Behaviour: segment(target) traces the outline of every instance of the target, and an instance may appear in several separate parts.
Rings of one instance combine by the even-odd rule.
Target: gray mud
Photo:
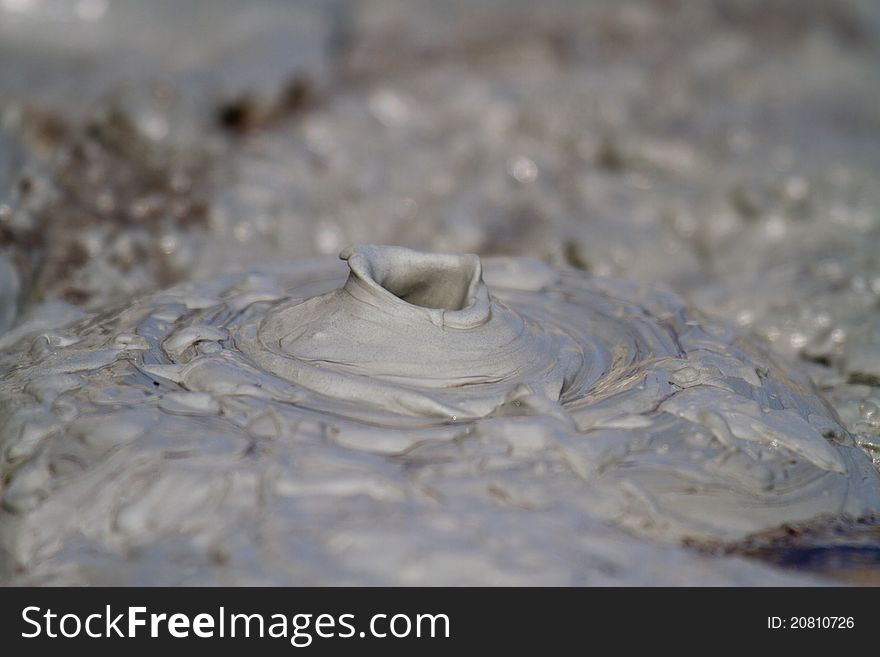
[[[880,546],[872,532],[880,441],[880,186],[880,12],[872,2],[559,2],[370,2],[235,3],[0,0],[0,424],[3,572],[16,583],[470,583],[726,583],[811,582],[816,573],[870,580]],[[554,348],[594,371],[537,369],[547,337],[529,342],[529,368],[477,373],[498,388],[462,401],[429,393],[417,408],[450,411],[439,426],[408,426],[380,384],[358,402],[338,399],[265,362],[234,334],[296,300],[327,293],[344,281],[345,265],[332,260],[346,246],[373,243],[482,256],[488,290],[526,324],[559,331]],[[340,346],[337,360],[378,381],[419,389],[423,369],[442,361],[460,384],[455,348],[412,371],[393,367],[395,345],[384,343],[386,370],[373,371]],[[280,357],[322,356],[322,347],[301,341]],[[798,527],[785,546],[773,539],[780,527]],[[489,350],[470,363],[502,365]],[[541,284],[535,259],[555,273]],[[404,328],[398,341],[422,339]],[[826,542],[828,522],[841,530]]]

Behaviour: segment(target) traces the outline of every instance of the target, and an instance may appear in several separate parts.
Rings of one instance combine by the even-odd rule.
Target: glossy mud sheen
[[[777,366],[768,354],[736,337],[730,327],[692,312],[673,294],[529,260],[421,253],[398,247],[359,246],[342,253],[345,264],[319,260],[170,289],[56,331],[29,337],[30,363],[6,356],[0,394],[7,420],[0,432],[4,466],[2,530],[5,569],[19,581],[137,582],[150,573],[168,582],[405,583],[636,581],[644,577],[633,564],[645,550],[670,563],[667,581],[690,581],[705,567],[702,558],[673,547],[684,540],[727,540],[824,514],[863,514],[880,505],[880,476],[808,381]],[[749,581],[763,572],[728,559],[716,566],[710,581]],[[609,562],[598,576],[592,559]]]
[[[864,554],[878,548],[872,478],[852,444],[880,465],[880,283],[876,245],[880,235],[879,12],[866,0],[556,2],[495,1],[223,2],[0,2],[0,406],[2,581],[17,583],[731,583],[814,583],[812,574],[872,569]],[[420,267],[398,257],[331,260],[348,244],[389,243],[421,250]],[[493,319],[469,311],[475,259],[479,255]],[[547,356],[554,348],[567,355],[561,366]]]

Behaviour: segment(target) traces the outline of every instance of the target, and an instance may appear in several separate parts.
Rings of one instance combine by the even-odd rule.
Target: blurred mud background
[[[35,327],[49,326],[182,280],[208,277],[259,263],[337,252],[352,243],[392,243],[434,250],[534,256],[549,263],[670,287],[703,310],[725,318],[808,371],[858,441],[880,463],[880,6],[874,1],[740,0],[399,2],[392,0],[289,2],[82,0],[0,0],[0,349]],[[876,521],[866,520],[783,528],[736,545],[694,547],[736,553],[861,581],[878,582],[880,547]]]

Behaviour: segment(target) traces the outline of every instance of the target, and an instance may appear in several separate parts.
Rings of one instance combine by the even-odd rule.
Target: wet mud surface
[[[3,573],[10,582],[231,582],[738,583],[840,581],[877,582],[876,480],[880,451],[880,66],[880,14],[871,2],[682,2],[499,3],[160,3],[0,1],[0,320]],[[430,252],[479,254],[492,296],[549,336],[558,328],[571,342],[553,347],[594,368],[527,378],[518,365],[494,376],[500,391],[507,375],[528,387],[464,401],[430,398],[459,424],[402,429],[401,409],[367,395],[317,404],[313,389],[263,361],[233,334],[297,300],[328,293],[346,279],[336,253],[354,244],[394,244]],[[425,367],[453,367],[462,345],[446,346],[452,357],[375,373],[343,347],[334,352],[346,370],[416,387]],[[327,356],[318,341],[291,338],[290,354]],[[435,343],[405,328],[398,339]],[[701,331],[701,344],[672,344]],[[169,514],[165,500],[191,499]]]

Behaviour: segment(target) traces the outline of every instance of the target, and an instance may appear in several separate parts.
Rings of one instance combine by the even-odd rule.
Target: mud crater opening
[[[367,259],[364,274],[377,285],[404,302],[424,308],[454,311],[464,310],[473,304],[481,277],[481,270],[478,257],[471,255],[442,255],[420,254],[416,257],[387,253]]]

